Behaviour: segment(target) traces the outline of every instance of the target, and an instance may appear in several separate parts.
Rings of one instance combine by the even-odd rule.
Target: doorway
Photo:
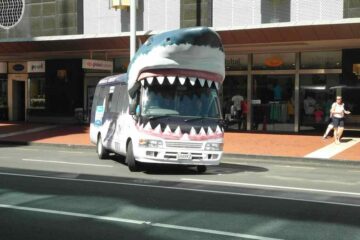
[[[15,81],[17,80],[13,81],[13,120],[16,121],[25,121],[25,82],[23,81]]]
[[[27,92],[28,86],[28,75],[26,74],[9,74],[8,77],[8,110],[9,114],[8,114],[10,122],[11,121],[25,121],[27,120],[27,116],[26,112],[28,107],[28,96]]]

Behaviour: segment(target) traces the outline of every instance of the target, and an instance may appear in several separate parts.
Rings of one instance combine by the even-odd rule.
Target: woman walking
[[[344,129],[344,118],[345,114],[349,114],[352,112],[345,110],[344,103],[342,102],[342,98],[341,96],[337,96],[336,98],[336,102],[333,103],[331,108],[330,112],[332,116],[333,123],[334,129],[335,144],[340,144],[340,139],[343,133]]]

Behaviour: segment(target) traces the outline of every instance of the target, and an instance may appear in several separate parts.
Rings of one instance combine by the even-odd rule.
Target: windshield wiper
[[[194,117],[192,118],[183,120],[186,122],[189,122],[194,121],[208,119],[205,117]]]
[[[154,115],[147,118],[150,120],[162,118],[170,117],[173,116],[177,116],[175,115],[167,114],[169,115]]]

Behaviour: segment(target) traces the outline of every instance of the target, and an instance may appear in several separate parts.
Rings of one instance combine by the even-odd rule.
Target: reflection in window
[[[277,53],[273,54],[254,54],[253,61],[253,69],[256,70],[284,70],[295,69],[295,53]]]
[[[29,88],[30,104],[30,108],[45,108],[45,103],[46,99],[45,94],[45,79],[43,78],[31,78],[29,82]]]
[[[344,0],[344,18],[356,18],[360,17],[360,0]]]
[[[290,22],[290,0],[262,0],[261,3],[261,22],[264,23],[271,23],[286,22]]]
[[[342,64],[342,52],[340,51],[333,51],[329,52],[305,52],[301,53],[301,68],[304,69],[337,69],[341,68]]]

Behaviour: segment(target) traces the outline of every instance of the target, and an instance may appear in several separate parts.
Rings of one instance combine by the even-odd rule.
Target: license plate
[[[192,157],[191,153],[179,153],[177,157],[178,160],[191,160],[192,158]]]

